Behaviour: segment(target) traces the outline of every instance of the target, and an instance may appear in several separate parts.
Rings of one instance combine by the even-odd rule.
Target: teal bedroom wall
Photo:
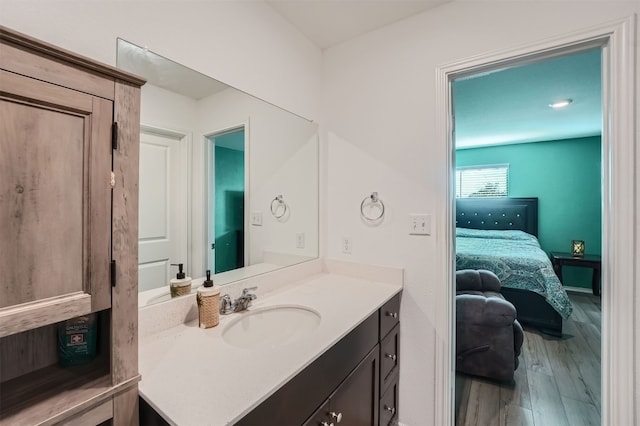
[[[231,230],[235,230],[242,229],[243,223],[243,219],[242,214],[238,215],[229,203],[229,192],[240,192],[244,193],[244,152],[216,146],[215,151],[215,174],[216,196],[215,202],[216,237]]]
[[[215,145],[215,231],[216,249],[215,274],[237,268],[243,264],[241,232],[244,226],[244,212],[245,170],[244,152]],[[244,138],[243,132],[240,132],[240,137]],[[231,231],[238,231],[234,235]],[[216,144],[220,139],[216,138]]]
[[[542,249],[548,253],[552,251],[570,252],[571,239],[585,240],[586,254],[601,254],[601,203],[601,139],[600,136],[563,140],[456,150],[456,166],[465,166],[496,164],[509,164],[509,197],[539,197],[539,239]],[[564,267],[563,271],[564,285],[591,288],[591,269]]]

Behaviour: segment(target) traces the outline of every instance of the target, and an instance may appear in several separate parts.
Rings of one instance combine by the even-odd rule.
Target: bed
[[[555,274],[548,256],[541,248],[537,239],[538,229],[538,198],[470,198],[456,200],[456,269],[486,269],[492,271],[500,278],[502,285],[501,292],[516,308],[520,322],[554,335],[562,335],[562,320],[568,318],[573,308],[565,290]]]

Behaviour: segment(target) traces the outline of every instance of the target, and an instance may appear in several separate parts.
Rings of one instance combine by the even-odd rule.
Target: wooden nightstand
[[[601,266],[601,256],[597,255],[585,255],[582,257],[573,257],[570,253],[552,252],[550,254],[551,261],[555,272],[561,282],[562,282],[562,266],[570,266],[591,268],[593,269],[592,278],[592,288],[593,294],[599,296],[600,292]]]

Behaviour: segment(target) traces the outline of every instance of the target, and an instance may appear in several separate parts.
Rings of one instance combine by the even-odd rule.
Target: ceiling
[[[557,140],[602,135],[601,50],[597,48],[579,53],[559,57],[517,67],[509,68],[455,81],[453,86],[456,149],[491,145]],[[571,99],[572,103],[565,108],[555,110],[548,105],[562,99]]]
[[[323,49],[336,45],[368,32],[432,8],[452,0],[265,0],[275,11],[287,20],[315,44]]]
[[[602,131],[601,56],[599,48],[587,51],[456,80],[453,85],[456,148],[565,139],[599,135]],[[358,0],[266,0],[270,5],[304,33],[318,46],[328,47],[441,4],[447,1]],[[123,40],[118,40],[118,66],[135,74],[147,76],[149,83],[196,99],[200,99],[230,87],[220,82]],[[548,106],[551,102],[567,98],[574,100],[566,109],[554,110]]]

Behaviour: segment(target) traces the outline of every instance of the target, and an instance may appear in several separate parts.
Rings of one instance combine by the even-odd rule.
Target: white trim
[[[635,190],[638,179],[635,169],[635,92],[635,15],[610,27],[607,34],[608,44],[604,50],[609,67],[603,67],[603,77],[608,84],[603,90],[609,102],[604,102],[603,151],[604,186],[603,191],[603,247],[602,304],[603,308],[602,329],[602,425],[636,425],[637,416],[635,398],[636,361],[634,339],[634,327],[638,327],[634,308],[637,253],[635,226],[636,209]]]
[[[447,145],[447,161],[450,166],[447,176],[447,199],[443,200],[447,228],[445,245],[448,268],[446,285],[436,289],[436,306],[444,307],[436,315],[436,377],[434,425],[453,425],[454,369],[453,337],[455,308],[453,298],[453,276],[455,258],[452,216],[454,205],[452,178],[454,154],[451,111],[450,82],[454,79],[516,63],[520,64],[593,47],[603,47],[604,114],[603,141],[603,265],[602,286],[603,290],[602,363],[602,425],[633,425],[637,419],[634,382],[636,375],[635,355],[640,342],[634,342],[638,319],[634,312],[636,271],[639,266],[635,218],[637,205],[635,190],[638,180],[635,170],[635,52],[634,48],[635,14],[628,18],[515,49],[483,55],[438,67],[436,71],[436,120],[438,139]]]

